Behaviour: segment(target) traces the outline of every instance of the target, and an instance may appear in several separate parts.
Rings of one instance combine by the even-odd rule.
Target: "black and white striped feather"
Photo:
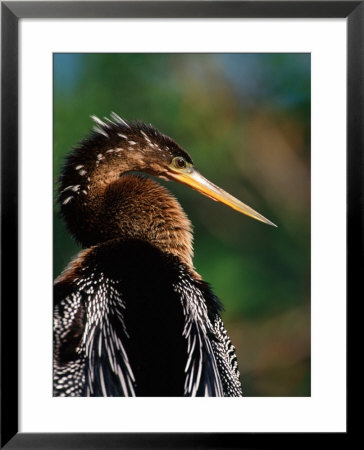
[[[188,272],[184,265],[180,265],[179,280],[174,289],[179,293],[185,317],[185,325],[183,333],[188,342],[188,355],[185,369],[186,375],[184,390],[184,396],[206,396],[210,397],[233,396],[242,396],[235,350],[230,341],[217,309],[218,301],[206,283],[196,281]],[[214,307],[214,311],[209,313],[208,309],[207,296]]]
[[[77,291],[68,295],[55,307],[54,320],[55,347],[54,394],[58,396],[135,396],[135,379],[123,343],[128,337],[124,322],[123,313],[125,306],[117,286],[117,282],[106,277],[101,273],[93,272],[86,277],[76,282]],[[59,353],[72,326],[75,314],[80,308],[84,308],[84,323],[82,329],[82,336],[74,350],[74,359],[63,364]]]
[[[123,280],[104,275],[103,270],[85,264],[81,276],[75,278],[70,289],[66,293],[60,292],[54,308],[54,343],[55,347],[54,380],[54,396],[137,396],[138,384],[128,351],[131,338],[126,327],[128,312],[128,303]],[[173,265],[170,290],[174,297],[170,300],[180,302],[180,309],[183,319],[179,332],[186,341],[186,353],[184,357],[184,385],[180,395],[217,397],[242,395],[235,351],[225,329],[219,313],[219,303],[207,284],[194,278],[186,267],[175,257],[169,254],[169,268]],[[165,335],[164,343],[168,346],[169,338]]]

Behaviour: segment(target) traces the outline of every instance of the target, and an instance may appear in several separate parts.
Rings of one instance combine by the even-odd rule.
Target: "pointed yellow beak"
[[[278,227],[274,223],[270,221],[250,207],[215,185],[209,181],[193,168],[189,168],[187,171],[176,171],[172,169],[168,174],[173,179],[187,185],[216,201],[218,201],[230,207],[239,212],[249,216],[257,220],[275,227]]]

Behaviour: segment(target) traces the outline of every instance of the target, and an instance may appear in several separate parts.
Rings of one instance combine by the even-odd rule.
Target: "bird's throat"
[[[165,188],[149,178],[127,174],[107,186],[103,195],[104,209],[104,214],[114,218],[109,231],[113,236],[122,236],[146,241],[163,251],[177,256],[187,265],[192,268],[193,248],[192,242],[193,238],[191,224],[176,198]]]
[[[147,242],[165,252],[176,256],[193,271],[193,240],[191,223],[176,198],[165,188],[149,178],[130,174],[126,174],[121,177],[114,179],[109,178],[108,183],[99,181],[105,178],[91,176],[89,193],[84,197],[78,197],[72,206],[70,204],[68,210],[78,208],[77,215],[73,212],[69,217],[65,216],[68,227],[77,240],[86,248],[107,241],[115,239],[137,239]],[[83,201],[77,203],[78,198]]]

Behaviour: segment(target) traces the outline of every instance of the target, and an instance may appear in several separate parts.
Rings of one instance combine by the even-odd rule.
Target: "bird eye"
[[[185,159],[182,157],[177,157],[173,158],[172,162],[175,167],[179,169],[185,169],[187,167],[187,163]]]

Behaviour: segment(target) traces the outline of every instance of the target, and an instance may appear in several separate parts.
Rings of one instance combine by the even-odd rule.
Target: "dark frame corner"
[[[1,120],[1,306],[1,448],[18,449],[23,448],[36,449],[161,448],[234,448],[269,446],[279,438],[279,434],[249,434],[245,433],[215,434],[208,433],[188,434],[151,433],[125,434],[121,433],[105,434],[40,434],[18,433],[18,327],[12,319],[9,327],[9,318],[18,318],[17,291],[18,279],[18,23],[20,18],[106,18],[110,17],[187,18],[230,18],[234,17],[255,18],[347,18],[347,72],[348,76],[347,117],[347,158],[348,188],[347,243],[348,247],[347,274],[348,297],[357,290],[363,267],[356,261],[361,261],[363,218],[362,212],[363,194],[362,175],[363,171],[364,125],[364,0],[358,1],[196,1],[190,2],[178,1],[174,2],[142,1],[108,2],[95,1],[55,2],[40,1],[36,2],[1,2],[1,60],[2,66],[1,85],[2,89]],[[296,442],[298,435],[286,435],[289,441]],[[340,440],[348,434],[343,433],[334,437]],[[302,443],[309,435],[302,435]]]

